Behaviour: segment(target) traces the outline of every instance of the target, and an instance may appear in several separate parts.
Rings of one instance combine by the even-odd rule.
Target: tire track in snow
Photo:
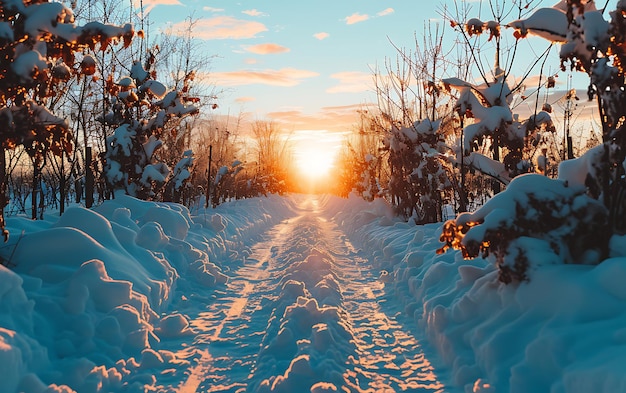
[[[272,272],[267,270],[268,261],[275,252],[276,247],[272,245],[272,239],[282,237],[288,226],[288,220],[275,226],[264,236],[266,240],[252,247],[250,256],[246,259],[243,266],[231,271],[229,281],[225,289],[216,290],[206,306],[206,310],[199,313],[197,317],[189,323],[197,333],[192,343],[183,351],[187,354],[180,357],[193,359],[196,364],[189,369],[187,378],[174,391],[182,393],[203,392],[240,392],[246,390],[247,380],[254,364],[268,320],[257,312],[263,308],[264,296],[271,296],[275,289],[271,279]]]
[[[199,333],[188,349],[195,352],[196,366],[191,368],[187,380],[177,392],[321,392],[332,391],[355,392],[384,392],[407,391],[441,392],[443,388],[412,332],[401,324],[398,311],[385,302],[384,284],[379,280],[367,258],[361,257],[337,226],[323,218],[315,199],[301,201],[301,214],[274,227],[263,241],[257,243],[243,266],[231,272],[231,280],[227,288],[214,299],[192,324]]]
[[[303,207],[302,215],[292,222],[297,224],[289,234],[292,238],[283,243],[287,245],[273,262],[283,265],[284,275],[281,280],[281,292],[275,304],[249,390],[264,392],[326,391],[371,392],[419,391],[428,392],[441,392],[443,388],[413,333],[402,325],[399,311],[385,305],[384,285],[372,271],[372,264],[360,256],[337,226],[322,217],[316,199],[309,199]]]
[[[354,391],[388,392],[405,391],[436,392],[443,391],[444,385],[439,382],[432,366],[424,354],[421,347],[412,330],[402,323],[405,319],[397,309],[387,303],[384,283],[372,270],[372,266],[367,260],[360,257],[346,237],[342,233],[339,242],[336,237],[332,237],[337,267],[343,272],[344,296],[344,306],[350,316],[357,345],[357,356],[350,359],[354,368],[346,373],[348,386]],[[327,233],[338,231],[330,224]]]

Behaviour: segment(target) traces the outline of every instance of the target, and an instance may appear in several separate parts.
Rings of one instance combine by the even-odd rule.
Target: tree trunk
[[[60,174],[59,179],[59,194],[60,204],[59,208],[60,212],[60,215],[63,215],[65,209],[66,189],[66,179],[64,171],[64,152],[61,156]]]
[[[459,209],[459,213],[466,212],[467,210],[467,204],[466,179],[466,174],[464,160],[465,155],[464,148],[464,115],[460,115],[461,140],[460,138],[461,154],[460,172],[461,178]]]
[[[36,220],[37,218],[37,205],[38,195],[41,187],[40,180],[41,179],[39,167],[36,163],[33,163],[33,179],[31,197],[32,195],[31,219]]]
[[[494,135],[493,140],[493,159],[498,162],[500,162],[500,152],[499,147],[500,149],[499,137],[497,134],[499,131]],[[501,192],[501,185],[500,181],[496,180],[492,180],[492,190],[494,195],[495,195]]]
[[[86,147],[85,156],[85,206],[90,209],[93,205],[94,199],[93,200],[94,190],[94,175],[92,169],[92,147]]]
[[[6,224],[4,214],[4,209],[7,204],[6,189],[7,185],[6,162],[6,158],[4,148],[1,155],[0,153],[0,229],[4,238],[4,242],[8,242],[8,232],[5,228]]]
[[[211,199],[211,174],[212,158],[212,154],[213,146],[209,144],[209,154],[207,168],[207,184],[206,193],[205,200],[206,198],[205,205],[205,209],[209,207],[209,203]]]
[[[40,169],[39,180],[39,202],[38,219],[43,220],[43,216],[45,208],[45,203],[43,187],[41,170]]]

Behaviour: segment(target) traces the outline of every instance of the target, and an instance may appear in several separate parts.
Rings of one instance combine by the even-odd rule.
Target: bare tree
[[[281,193],[285,192],[289,189],[290,173],[293,167],[293,156],[288,136],[278,126],[275,122],[257,120],[252,125],[252,134],[256,143],[256,147],[255,151],[257,162],[257,181],[261,186],[264,193]]]
[[[205,195],[205,206],[213,200],[218,202],[222,200],[219,190],[216,191],[214,183],[219,168],[231,166],[240,157],[246,156],[241,150],[242,146],[240,139],[241,114],[236,119],[228,116],[224,119],[199,118],[194,124],[194,128],[191,145],[195,153],[196,161],[194,174],[191,183],[198,196]]]
[[[386,131],[379,126],[380,122],[373,112],[363,109],[359,111],[359,121],[344,142],[343,148],[338,159],[338,179],[339,185],[336,191],[343,196],[347,196],[350,192],[354,191],[367,200],[372,200],[376,197],[382,196],[384,184],[388,184],[388,165],[385,152],[381,147],[381,142]]]

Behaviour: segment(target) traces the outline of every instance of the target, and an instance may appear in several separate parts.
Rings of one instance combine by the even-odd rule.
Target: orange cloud
[[[373,85],[372,81],[373,77],[372,74],[362,72],[350,71],[345,72],[340,72],[331,75],[331,78],[339,80],[339,84],[326,90],[329,93],[356,93],[371,90]]]
[[[277,44],[271,43],[267,43],[265,44],[260,44],[247,47],[245,49],[249,52],[262,55],[269,54],[275,54],[288,52],[291,50],[288,48]]]
[[[251,65],[259,63],[258,62],[258,60],[254,58],[248,58],[244,60],[244,63],[247,64]]]
[[[236,86],[254,84],[261,84],[286,87],[298,85],[302,79],[310,78],[320,75],[312,71],[289,68],[284,68],[279,70],[273,70],[251,71],[247,70],[227,72],[215,72],[210,75],[213,81],[220,86]]]
[[[259,11],[255,9],[251,9],[253,10],[246,10],[242,11],[242,13],[250,16],[256,17],[263,16],[267,16],[267,14]]]
[[[235,102],[242,104],[244,103],[256,101],[256,99],[255,97],[245,96],[243,97],[239,97],[235,99]]]
[[[392,8],[388,8],[376,14],[379,16],[385,16],[393,13],[396,11]]]
[[[298,109],[292,109],[267,113],[269,119],[285,125],[294,130],[327,130],[336,133],[345,134],[351,131],[359,121],[360,111],[370,107],[375,108],[374,104],[356,104],[352,105],[328,107],[324,107],[316,113],[310,114],[305,113]]]
[[[254,38],[257,34],[268,30],[264,24],[253,21],[240,20],[229,16],[220,16],[208,19],[201,19],[196,22],[194,26],[194,37],[207,40],[226,39],[245,39]],[[173,25],[172,27],[173,31],[183,30],[188,26],[188,22],[184,21]]]
[[[365,14],[360,14],[357,12],[345,18],[344,19],[348,25],[349,25],[365,21],[369,19],[369,15]]]
[[[313,35],[313,36],[319,40],[321,40],[325,39],[329,37],[329,34],[325,32],[320,32]]]
[[[297,135],[306,130],[325,130],[336,135],[338,139],[352,132],[356,127],[360,119],[360,113],[364,110],[376,111],[377,106],[372,103],[362,103],[343,106],[324,107],[314,113],[304,113],[301,107],[286,107],[279,111],[262,114],[255,112],[240,112],[238,116],[220,114],[219,111],[213,114],[212,117],[225,122],[229,121],[232,124],[241,122],[243,135],[250,135],[250,127],[253,122],[260,119],[264,120],[273,121],[284,130],[295,131],[289,137],[297,139]],[[242,97],[242,99],[247,99],[247,97]]]

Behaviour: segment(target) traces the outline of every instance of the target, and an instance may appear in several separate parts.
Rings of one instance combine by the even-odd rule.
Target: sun
[[[336,169],[336,161],[344,141],[345,136],[342,133],[319,129],[313,129],[309,130],[296,130],[290,137],[290,144],[297,184],[303,191],[314,193],[332,188]]]
[[[324,149],[320,146],[312,146],[299,146],[295,153],[296,164],[300,173],[307,178],[314,180],[319,180],[329,176],[334,166],[335,156],[335,152],[328,149]]]

